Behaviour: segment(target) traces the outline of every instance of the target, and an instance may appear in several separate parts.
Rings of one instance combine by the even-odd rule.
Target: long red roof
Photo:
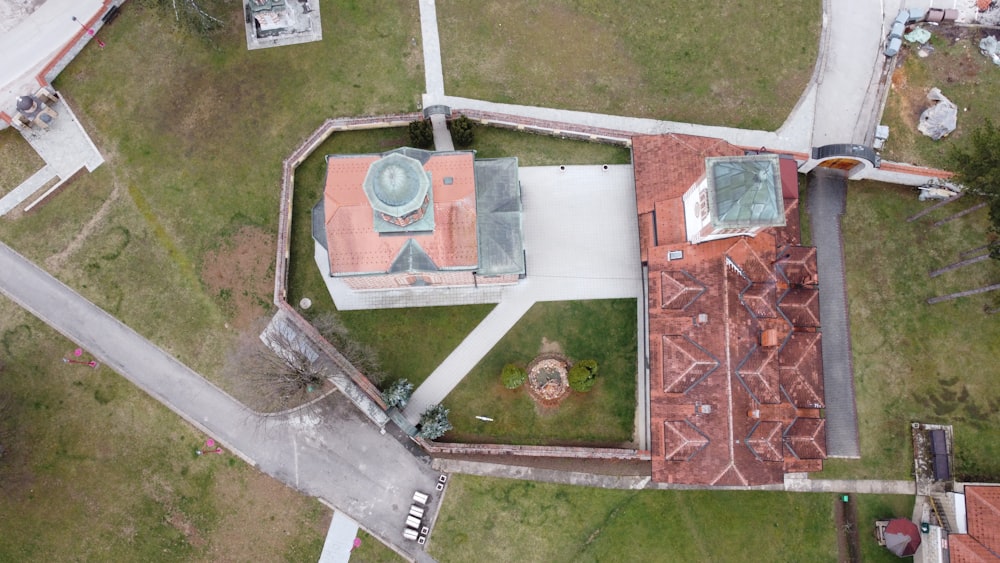
[[[633,158],[639,218],[641,254],[648,267],[648,284],[651,444],[654,480],[662,482],[742,486],[782,482],[784,472],[819,470],[825,457],[825,425],[818,412],[824,406],[815,249],[798,246],[798,221],[791,221],[785,229],[763,231],[755,237],[736,237],[692,245],[686,241],[682,195],[705,174],[705,157],[744,155],[743,150],[722,140],[671,134],[633,138]],[[796,200],[786,198],[785,209],[797,214]],[[683,258],[670,260],[667,252],[681,250]],[[794,197],[798,194],[790,187],[783,192]]]

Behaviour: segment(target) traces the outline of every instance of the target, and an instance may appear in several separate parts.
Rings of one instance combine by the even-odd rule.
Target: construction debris
[[[920,191],[919,200],[924,201],[935,199],[944,200],[950,200],[955,199],[962,194],[963,186],[939,178],[935,178],[917,189]],[[930,208],[932,211],[937,206]]]
[[[918,126],[920,132],[934,140],[938,140],[946,136],[957,128],[957,116],[958,110],[956,105],[943,95],[939,89],[935,87],[929,91],[928,98],[933,104],[921,114]]]
[[[903,38],[912,43],[918,43],[922,45],[926,43],[930,40],[932,35],[931,32],[921,27],[918,27],[909,33],[903,35]]]
[[[991,59],[995,65],[1000,66],[1000,47],[1000,43],[994,36],[987,36],[980,41],[979,46],[981,53]]]

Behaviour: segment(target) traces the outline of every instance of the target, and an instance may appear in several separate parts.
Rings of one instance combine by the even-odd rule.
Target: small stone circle
[[[301,299],[299,304],[302,310],[307,310],[311,307],[312,303],[310,299],[306,297],[305,297]]]
[[[528,374],[526,385],[529,395],[538,403],[545,406],[557,406],[568,396],[570,389],[568,382],[568,362],[566,358],[557,354],[542,354],[535,358],[529,365],[527,370]]]

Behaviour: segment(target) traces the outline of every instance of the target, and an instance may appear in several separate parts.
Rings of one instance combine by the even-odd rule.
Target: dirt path
[[[121,193],[119,185],[115,182],[114,187],[108,197],[97,211],[67,246],[60,252],[45,259],[45,265],[51,271],[58,270],[66,261],[70,257],[81,248],[86,239],[104,224],[106,218],[111,208],[118,199]]]
[[[859,536],[857,524],[857,511],[855,503],[852,498],[849,502],[843,502],[841,495],[837,495],[834,500],[835,504],[835,520],[837,528],[838,548],[838,562],[843,563],[860,563],[861,559]]]

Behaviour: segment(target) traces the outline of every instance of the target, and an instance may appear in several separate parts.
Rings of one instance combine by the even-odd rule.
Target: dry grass
[[[194,452],[207,438],[106,367],[95,369],[61,362],[63,357],[72,357],[73,345],[5,299],[0,305],[0,340],[4,363],[0,371],[0,398],[6,407],[0,419],[0,440],[6,451],[0,458],[0,561],[56,561],[68,558],[98,561],[232,561],[317,560],[331,513],[316,501],[299,494],[228,454],[198,457]]]
[[[37,171],[44,165],[44,161],[37,155],[27,142],[13,128],[9,127],[0,132],[0,196],[6,194]]]
[[[464,0],[445,0],[437,3],[446,89],[449,94],[503,102],[759,129],[775,129],[782,124],[808,83],[818,50],[821,3],[786,0],[768,3],[767,10],[752,2],[715,2],[695,6],[682,1],[614,3],[594,0],[537,2],[522,0],[486,4]]]

